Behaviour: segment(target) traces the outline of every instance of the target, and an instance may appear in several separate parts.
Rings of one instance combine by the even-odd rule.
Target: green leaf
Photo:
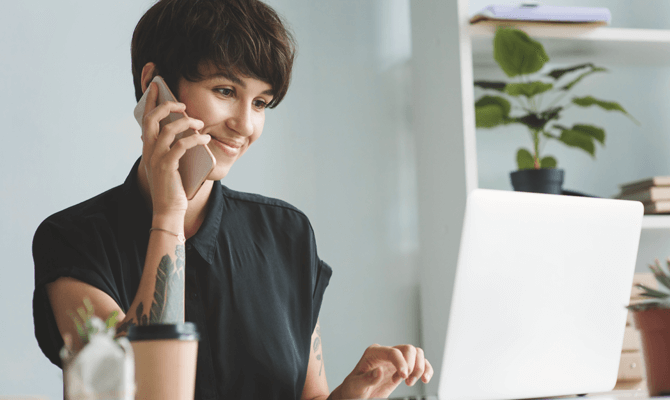
[[[118,318],[118,310],[113,310],[110,314],[108,318],[106,319],[105,324],[107,329],[109,329],[116,326],[119,321]]]
[[[640,125],[639,121],[638,121],[625,110],[622,106],[615,102],[610,102],[596,99],[590,95],[585,97],[577,98],[573,98],[572,101],[575,104],[582,107],[588,107],[594,105],[596,105],[608,111],[618,111],[623,113],[637,124]]]
[[[475,104],[476,127],[483,128],[491,128],[508,122],[511,105],[505,98],[497,96],[482,96]]]
[[[576,124],[572,126],[572,130],[581,132],[588,135],[592,137],[603,145],[604,145],[605,141],[605,133],[604,129],[596,127],[591,125],[580,124]]]
[[[507,84],[505,82],[489,81],[475,81],[474,84],[475,87],[479,87],[483,89],[494,90],[501,92],[504,92],[504,90]]]
[[[588,107],[594,105],[596,105],[606,110],[611,111],[618,111],[628,114],[618,103],[599,100],[591,96],[587,96],[585,97],[577,98],[573,98],[572,101],[575,104],[582,107]]]
[[[532,39],[523,31],[516,29],[503,27],[497,30],[494,39],[494,58],[500,67],[505,73],[509,77],[534,73],[540,70],[549,59],[542,44]]]
[[[533,81],[535,82],[523,83],[510,83],[505,87],[504,91],[508,94],[515,97],[522,95],[529,98],[547,91],[552,89],[553,87],[552,83],[546,83],[539,81]]]
[[[646,286],[642,284],[637,284],[636,287],[645,291],[646,292],[639,294],[642,296],[654,298],[666,298],[670,296],[670,294],[653,289]]]
[[[559,138],[560,137],[549,132],[543,130],[542,132],[543,136],[549,139],[554,139],[558,140]]]
[[[663,270],[657,258],[655,261],[655,267],[651,265],[649,265],[650,268],[653,272],[657,281],[659,282],[667,288],[670,289],[670,277],[667,276]]]
[[[79,316],[84,323],[86,323],[89,318],[86,312],[83,308],[78,308],[77,311],[79,315]]]
[[[586,64],[582,64],[567,68],[553,70],[546,75],[550,76],[556,80],[560,79],[565,74],[586,68],[597,68],[591,63],[584,63]]]
[[[589,135],[582,132],[569,129],[564,129],[559,138],[560,141],[567,145],[571,147],[576,147],[582,149],[587,152],[593,157],[595,156],[595,146],[593,137]]]
[[[67,310],[66,312],[74,322],[77,333],[83,343],[88,343],[88,335],[86,329],[85,329],[83,324],[75,313],[70,310]]]
[[[516,157],[517,165],[519,170],[530,169],[534,169],[535,167],[534,159],[530,151],[524,148],[520,148],[517,153]]]
[[[550,168],[556,168],[557,164],[557,160],[553,157],[551,156],[547,156],[543,158],[542,158],[540,162],[540,167],[549,169]]]
[[[532,130],[544,130],[544,128],[549,121],[560,118],[560,113],[563,108],[561,107],[556,107],[551,109],[546,110],[538,114],[530,113],[522,117],[513,119],[516,122],[521,123],[527,126]]]
[[[94,315],[94,309],[92,303],[88,297],[84,297],[83,300],[84,305],[86,310],[86,314],[89,319]]]
[[[587,76],[598,72],[604,72],[608,71],[604,68],[594,67],[592,70],[585,72],[581,74],[576,78],[572,81],[566,85],[560,88],[560,90],[567,91],[569,90]]]

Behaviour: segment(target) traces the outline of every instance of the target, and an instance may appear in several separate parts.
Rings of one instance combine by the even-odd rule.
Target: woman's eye
[[[255,107],[259,109],[264,109],[267,107],[267,103],[265,101],[261,100],[256,100],[254,103]]]
[[[216,91],[222,95],[226,97],[230,96],[233,94],[233,90],[229,88],[217,88]]]

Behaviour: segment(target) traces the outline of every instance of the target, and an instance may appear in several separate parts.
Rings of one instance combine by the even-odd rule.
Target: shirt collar
[[[124,195],[121,203],[119,221],[122,226],[122,231],[127,233],[133,241],[147,242],[152,220],[151,212],[146,205],[139,188],[138,173],[141,156],[135,163],[122,186]],[[214,181],[208,204],[208,210],[205,219],[196,234],[187,241],[200,255],[207,263],[211,265],[215,256],[217,240],[224,206],[222,185],[220,181]]]
[[[187,243],[192,245],[195,249],[206,262],[211,265],[213,262],[217,246],[217,240],[221,224],[224,203],[222,189],[221,181],[214,181],[212,187],[208,203],[208,210],[204,221],[194,236],[188,239]]]

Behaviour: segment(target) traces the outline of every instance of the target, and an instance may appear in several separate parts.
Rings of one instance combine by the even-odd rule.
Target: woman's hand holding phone
[[[143,145],[142,156],[145,161],[146,172],[151,194],[154,218],[164,216],[185,215],[188,204],[187,198],[178,169],[180,159],[187,150],[199,145],[206,145],[212,137],[202,134],[196,134],[184,137],[174,142],[176,135],[189,129],[198,130],[203,127],[203,122],[186,116],[166,125],[161,129],[160,122],[172,113],[185,113],[185,104],[176,102],[168,101],[157,106],[158,90],[156,83],[151,82],[142,119],[142,135]]]

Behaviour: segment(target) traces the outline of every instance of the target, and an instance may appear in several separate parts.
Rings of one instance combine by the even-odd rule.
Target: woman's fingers
[[[196,133],[186,137],[182,138],[175,142],[169,151],[164,158],[166,163],[177,163],[187,150],[199,145],[203,145],[207,144],[211,140],[211,136],[206,134],[200,134]]]
[[[160,156],[166,154],[175,143],[175,138],[177,135],[190,129],[197,131],[203,127],[204,125],[202,121],[186,117],[180,119],[165,125],[161,131],[155,143],[153,153]]]
[[[425,383],[428,383],[432,377],[434,372],[432,366],[426,358],[425,362],[426,368],[425,366],[425,371],[422,377],[422,381]]]
[[[405,381],[407,385],[412,386],[420,379],[421,379],[424,374],[425,370],[425,364],[426,362],[423,350],[420,348],[414,348],[414,366],[410,375]]]
[[[170,102],[166,102],[145,113],[143,118],[142,131],[143,144],[142,155],[148,161],[153,159],[157,143],[161,135],[170,124],[166,125],[161,132],[160,121],[169,116],[171,112],[180,113],[184,113],[185,105],[181,103]],[[151,91],[157,93],[158,89],[152,86]],[[169,144],[168,148],[164,148],[162,153],[168,152]],[[151,92],[147,100],[148,103],[152,94]],[[181,131],[188,129],[188,127],[184,127]],[[180,122],[181,126],[185,122]]]
[[[160,122],[172,113],[184,113],[186,108],[185,104],[171,101],[167,101],[157,106],[150,108],[149,102],[151,101],[152,94],[157,93],[158,89],[152,89],[147,99],[147,104],[143,118],[142,128],[143,132],[143,139],[146,145],[147,141],[151,143],[158,139],[160,131]]]
[[[370,352],[371,360],[377,359],[387,361],[392,363],[396,370],[393,376],[393,381],[398,382],[404,378],[406,384],[412,386],[421,379],[425,384],[432,378],[433,370],[422,349],[409,345],[401,345],[393,347],[387,347],[374,345],[367,349]]]
[[[387,361],[393,364],[399,375],[403,380],[409,376],[409,370],[407,362],[402,352],[398,348],[375,345],[371,345],[366,351],[364,358],[366,358],[367,364],[373,367],[376,367],[376,361]]]

